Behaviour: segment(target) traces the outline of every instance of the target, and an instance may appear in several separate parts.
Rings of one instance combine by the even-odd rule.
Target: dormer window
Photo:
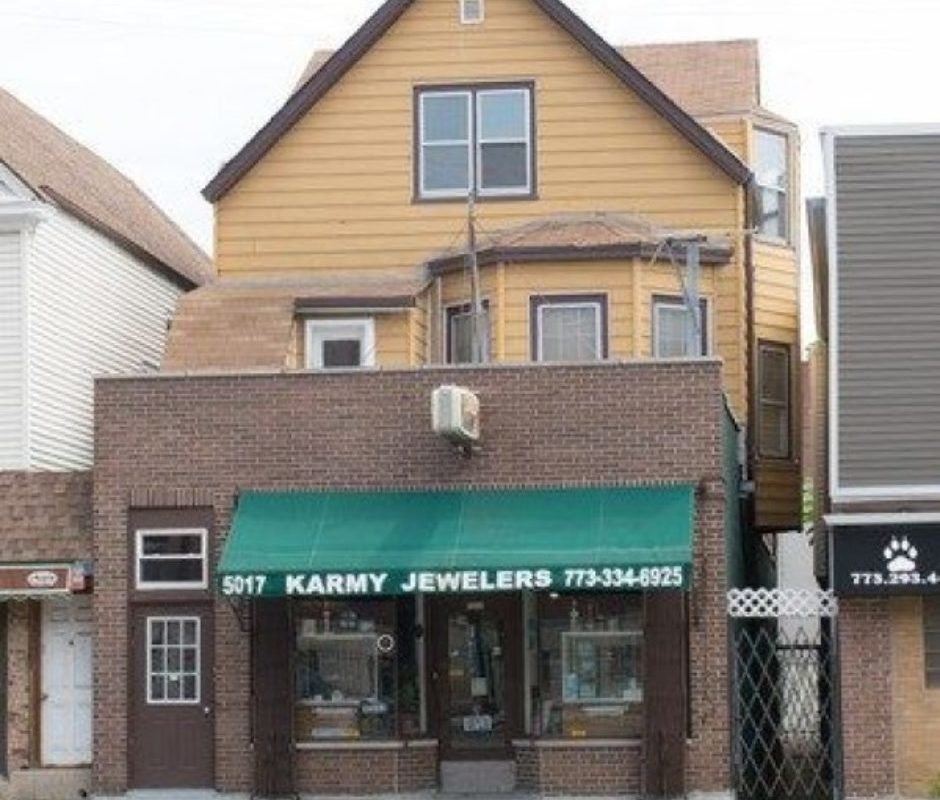
[[[484,16],[484,0],[459,0],[460,12],[460,20],[462,24],[478,24],[483,22]]]
[[[352,368],[375,366],[375,343],[374,320],[370,318],[335,318],[333,319],[311,319],[306,322],[306,368],[311,369]]]
[[[489,85],[420,89],[417,94],[417,112],[416,194],[419,199],[463,199],[472,191],[479,197],[532,197],[534,189],[534,146],[531,84],[519,85]]]

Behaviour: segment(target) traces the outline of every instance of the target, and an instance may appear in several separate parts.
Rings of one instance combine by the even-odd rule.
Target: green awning
[[[694,500],[692,486],[491,490],[322,492],[242,492],[217,572],[221,593],[236,596],[341,596],[457,592],[509,591],[529,588],[544,590],[637,590],[687,587],[689,580]]]

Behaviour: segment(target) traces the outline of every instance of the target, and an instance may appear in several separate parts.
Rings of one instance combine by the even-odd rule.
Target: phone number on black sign
[[[923,574],[918,572],[902,573],[855,572],[851,574],[852,585],[859,586],[934,586],[940,585],[940,573],[934,572]]]
[[[565,569],[564,574],[564,588],[585,588],[589,589],[600,588],[681,588],[684,583],[682,566],[677,566],[660,567],[584,569]]]

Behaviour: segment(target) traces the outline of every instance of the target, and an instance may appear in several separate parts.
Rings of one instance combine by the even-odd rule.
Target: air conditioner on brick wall
[[[478,441],[480,436],[480,405],[478,397],[468,389],[453,385],[443,385],[434,390],[432,394],[432,426],[435,433],[457,444],[467,445]]]

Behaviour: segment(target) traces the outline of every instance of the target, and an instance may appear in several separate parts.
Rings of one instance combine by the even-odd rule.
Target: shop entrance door
[[[213,662],[212,655],[212,605],[186,606],[139,606],[134,609],[133,624],[134,667],[132,681],[131,777],[133,788],[207,788],[214,784]]]
[[[523,706],[523,646],[521,597],[511,595],[466,596],[460,595],[428,601],[432,611],[429,647],[432,654],[430,670],[432,707],[437,724],[442,761],[509,761],[512,757],[511,740],[521,734]]]

